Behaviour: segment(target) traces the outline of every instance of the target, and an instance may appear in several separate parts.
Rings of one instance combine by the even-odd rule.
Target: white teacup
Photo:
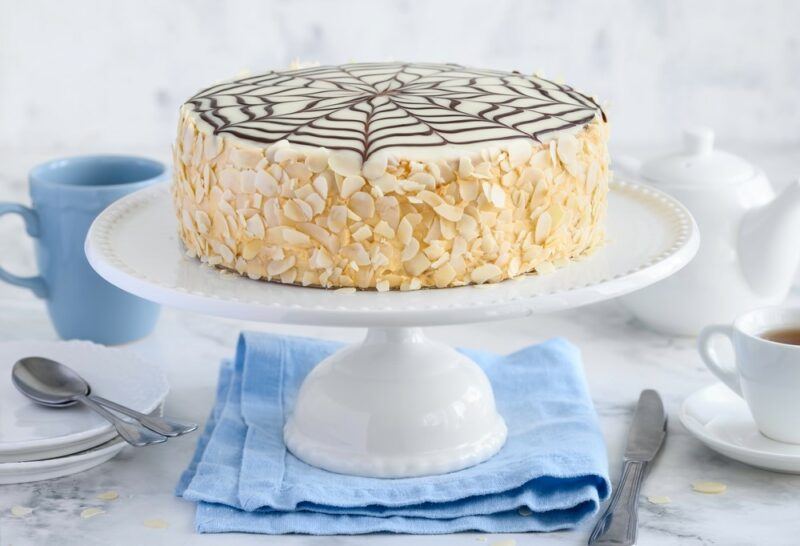
[[[775,307],[750,311],[738,317],[731,325],[715,325],[706,327],[698,337],[698,349],[708,369],[746,401],[759,430],[766,436],[778,441],[800,445],[800,346],[771,341],[760,336],[767,332],[792,328],[800,328],[800,308],[787,308]],[[735,363],[722,363],[713,345],[713,339],[720,335],[729,338],[735,351]]]

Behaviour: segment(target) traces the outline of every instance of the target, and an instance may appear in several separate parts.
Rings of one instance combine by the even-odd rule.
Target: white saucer
[[[83,341],[53,342],[31,341],[0,342],[0,463],[3,467],[1,474],[11,472],[10,464],[26,461],[41,461],[80,453],[108,442],[117,435],[108,422],[90,410],[79,406],[61,409],[48,408],[34,404],[16,390],[11,381],[11,369],[15,361],[24,356],[44,356],[67,364],[88,380],[94,392],[144,413],[152,413],[163,403],[169,389],[165,374],[159,367],[143,361],[127,349],[109,348]],[[93,451],[91,461],[108,454],[105,460],[113,455],[107,443],[102,454]],[[81,460],[85,464],[87,455],[83,454]]]
[[[122,450],[127,444],[117,436],[110,440],[87,450],[67,456],[35,461],[12,463],[0,463],[0,484],[12,484],[45,480],[69,475],[84,471],[103,463],[109,460]]]
[[[711,449],[738,461],[761,468],[774,471],[800,474],[800,445],[787,444],[770,439],[759,432],[744,400],[735,394],[723,384],[719,383],[695,392],[686,399],[681,408],[680,418],[685,427],[696,437]]]

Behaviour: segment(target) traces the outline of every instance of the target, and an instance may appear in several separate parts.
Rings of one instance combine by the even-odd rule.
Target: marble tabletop
[[[586,374],[607,444],[613,480],[619,475],[621,454],[636,399],[643,388],[656,388],[660,391],[670,415],[667,441],[644,487],[645,495],[667,495],[672,502],[656,505],[643,500],[640,507],[640,544],[791,545],[800,537],[800,477],[759,470],[727,459],[708,449],[688,434],[676,417],[681,402],[688,394],[715,381],[697,357],[693,339],[665,337],[647,330],[614,301],[575,310],[496,323],[430,328],[428,334],[445,342],[505,353],[553,336],[565,336],[582,349]],[[193,453],[196,434],[145,449],[128,448],[110,462],[75,476],[29,484],[0,486],[0,546],[30,544],[161,544],[400,545],[466,545],[586,544],[590,526],[573,531],[544,534],[496,535],[473,533],[439,536],[372,535],[363,537],[258,536],[237,534],[198,535],[193,532],[194,505],[173,497],[174,484]],[[172,389],[165,409],[172,416],[204,422],[211,406],[219,360],[232,354],[239,331],[246,329],[355,341],[364,333],[360,330],[248,323],[165,309],[154,334],[127,347],[145,358],[161,363],[167,370]],[[56,338],[41,302],[22,290],[0,285],[0,340]],[[30,246],[16,221],[0,222],[0,263],[21,273],[33,272]],[[23,174],[39,157],[14,158],[10,170],[0,175],[0,200],[25,200]],[[120,498],[103,504],[104,513],[88,520],[80,517],[82,509],[98,505],[97,493],[116,490]],[[790,165],[798,166],[796,149],[791,155],[771,156],[773,175],[791,176]],[[719,496],[695,493],[689,484],[700,479],[726,483],[727,491]],[[33,513],[18,519],[9,514],[13,505],[34,507]],[[165,521],[167,528],[148,528],[143,522],[157,518]],[[789,299],[800,305],[800,288],[796,287]]]

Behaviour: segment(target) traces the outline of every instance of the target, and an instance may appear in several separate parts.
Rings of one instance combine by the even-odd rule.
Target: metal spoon
[[[142,446],[166,441],[165,435],[151,431],[137,424],[124,421],[105,408],[97,398],[91,395],[88,383],[72,369],[55,361],[40,357],[27,357],[16,362],[12,370],[12,381],[18,390],[38,403],[54,407],[64,407],[80,402],[92,409],[112,423],[121,437],[133,446]],[[162,430],[176,431],[197,426],[163,420],[159,423],[153,418],[147,421],[151,425],[157,424]],[[128,408],[124,408],[129,415],[142,415]],[[119,408],[125,407],[114,404]]]

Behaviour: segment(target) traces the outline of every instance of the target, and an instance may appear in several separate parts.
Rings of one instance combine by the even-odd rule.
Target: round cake
[[[181,107],[174,157],[173,196],[186,252],[210,265],[223,267],[255,279],[329,288],[404,290],[495,282],[528,273],[545,274],[593,251],[602,244],[609,178],[606,116],[595,100],[565,85],[522,73],[468,68],[453,64],[361,63],[264,73],[215,85],[196,94]]]

